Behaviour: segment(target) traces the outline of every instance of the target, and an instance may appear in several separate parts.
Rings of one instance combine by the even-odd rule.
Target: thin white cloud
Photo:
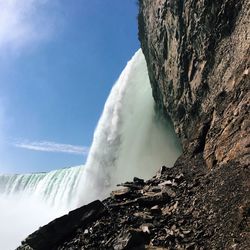
[[[58,3],[56,6],[57,1],[41,0],[0,0],[0,53],[13,52],[18,53],[24,50],[37,45],[37,44],[50,38],[56,30],[57,26],[58,17],[56,9],[58,8]]]
[[[24,142],[19,142],[13,143],[14,146],[20,148],[37,151],[49,152],[62,153],[74,154],[83,155],[87,155],[89,151],[89,148],[87,147],[75,145],[68,144],[64,144],[53,142],[48,141],[32,142],[22,141]]]

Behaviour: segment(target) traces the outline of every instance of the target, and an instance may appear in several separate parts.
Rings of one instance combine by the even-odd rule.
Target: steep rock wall
[[[242,165],[249,164],[249,108],[250,40],[250,2],[246,0],[224,0],[220,1],[194,0],[181,1],[163,0],[139,0],[139,37],[147,62],[154,98],[160,109],[171,117],[176,131],[182,141],[184,151],[191,155],[202,152],[208,168],[226,163],[234,159]]]

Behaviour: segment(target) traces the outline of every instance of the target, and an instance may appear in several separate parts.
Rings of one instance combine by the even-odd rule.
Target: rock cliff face
[[[182,141],[184,150],[191,154],[202,152],[205,160],[209,168],[223,164],[234,159],[242,164],[249,164],[249,136],[249,117],[250,41],[250,2],[246,0],[224,0],[220,1],[194,0],[180,1],[164,0],[141,0],[139,4],[139,37],[147,62],[154,98],[159,107],[171,117],[176,131]]]
[[[146,58],[154,97],[159,111],[172,119],[174,127],[182,142],[184,152],[172,169],[164,167],[154,177],[147,181],[136,178],[131,182],[123,184],[125,188],[113,192],[111,197],[102,202],[96,201],[52,222],[30,235],[18,249],[22,250],[75,249],[180,249],[227,249],[250,249],[250,150],[249,125],[250,41],[250,0],[223,0],[219,1],[197,0],[140,0],[138,21],[139,25],[139,38]],[[64,223],[68,227],[62,229]]]

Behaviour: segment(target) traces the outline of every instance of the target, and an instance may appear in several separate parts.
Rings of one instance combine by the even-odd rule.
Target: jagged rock
[[[155,101],[162,113],[171,118],[176,132],[181,139],[184,150],[192,154],[202,153],[209,168],[226,163],[231,160],[238,160],[242,165],[250,163],[249,156],[249,122],[250,98],[249,94],[250,80],[250,37],[249,12],[250,4],[248,0],[233,0],[211,1],[191,0],[181,1],[159,0],[154,1],[148,0],[140,0],[138,21],[139,25],[139,37],[142,49],[146,59]]]
[[[157,178],[166,177],[164,176],[168,169],[166,166],[162,166],[158,172],[157,172],[156,176]]]
[[[170,249],[202,249],[211,242],[219,244],[223,238],[227,239],[227,237],[236,239],[238,249],[248,249],[245,247],[240,247],[247,243],[249,216],[249,203],[247,203],[249,189],[244,191],[242,184],[249,180],[250,172],[249,168],[244,169],[229,165],[224,168],[219,168],[211,174],[207,174],[206,169],[202,168],[193,169],[190,176],[190,169],[185,170],[178,168],[168,169],[166,176],[172,180],[181,173],[183,175],[176,188],[168,185],[161,185],[159,186],[174,189],[175,195],[171,197],[162,195],[162,192],[153,192],[143,193],[145,186],[134,190],[133,196],[126,196],[125,202],[116,196],[112,196],[103,201],[104,206],[108,209],[98,220],[92,220],[88,223],[81,226],[79,225],[71,231],[70,235],[58,242],[54,242],[53,249],[63,250],[74,249],[112,249],[125,247],[130,244],[136,244],[135,249],[149,249],[155,247]],[[147,181],[150,188],[158,190],[159,185],[165,181],[161,176],[158,182],[154,177]],[[246,201],[237,216],[232,217],[232,211],[237,211],[239,199]],[[31,237],[40,245],[39,241],[43,240],[42,233],[38,231]],[[219,202],[226,199],[232,200],[230,210],[226,203]],[[78,217],[78,213],[70,213],[76,215],[71,218],[74,222]],[[152,206],[157,210],[157,213],[152,213]],[[231,249],[232,244],[230,240],[227,249]],[[231,231],[235,224],[240,226]],[[213,249],[222,249],[225,247],[220,246]],[[198,160],[194,159],[190,163],[191,165]],[[228,223],[226,229],[224,226],[226,221]],[[18,249],[26,249],[24,245]],[[230,228],[231,235],[227,233],[229,228]],[[199,182],[195,181],[199,175]],[[216,197],[216,203],[212,202]],[[51,235],[56,236],[52,231]],[[134,182],[129,183],[134,186]],[[242,240],[241,245],[238,241]],[[232,178],[231,173],[234,173]],[[189,193],[191,188],[192,193]],[[232,220],[235,221],[232,225]]]
[[[148,250],[168,250],[170,249],[160,247],[148,246],[147,245],[145,249]]]
[[[120,186],[127,187],[133,190],[137,190],[141,189],[142,186],[141,183],[125,182],[127,183],[118,184],[118,186]]]
[[[170,185],[172,185],[172,181],[168,180],[165,181],[159,184],[159,186]]]
[[[131,193],[129,188],[126,188],[117,190],[111,192],[111,196],[115,198],[116,199],[120,199],[128,197],[130,194]]]
[[[167,195],[172,198],[174,198],[176,195],[175,191],[171,188],[167,186],[162,186],[162,193],[163,195]]]
[[[144,211],[142,212],[138,212],[134,213],[134,216],[142,218],[142,220],[146,222],[154,220],[152,219],[154,218],[150,215],[151,214]]]
[[[151,229],[154,228],[154,225],[150,223],[151,224],[148,223],[146,224],[142,224],[140,227],[143,232],[146,233],[150,234]]]
[[[152,207],[151,207],[150,211],[151,209],[151,214],[160,214],[161,213],[161,209],[160,209],[159,205],[156,205]]]
[[[144,185],[145,183],[143,179],[136,177],[135,178],[134,176],[133,181],[135,184]]]
[[[169,196],[164,194],[164,196],[161,191],[160,193],[148,193],[144,194],[144,196],[137,199],[137,201],[140,206],[144,206],[148,207],[160,204],[163,204],[168,202],[170,198]]]
[[[46,225],[42,227],[38,230],[29,236],[23,243],[24,247],[17,248],[19,249],[29,249],[29,247],[35,250],[46,250],[54,248],[59,244],[69,237],[76,229],[80,227],[85,227],[89,223],[91,223],[96,220],[105,213],[108,212],[102,202],[96,200],[96,201],[72,211],[67,215],[58,218]]]
[[[145,249],[145,245],[149,243],[149,237],[147,232],[145,232],[137,230],[127,230],[129,231],[122,232],[118,237],[114,243],[113,245],[113,249],[116,250],[141,250]]]

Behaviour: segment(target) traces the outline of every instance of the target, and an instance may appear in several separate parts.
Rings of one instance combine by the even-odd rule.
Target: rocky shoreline
[[[171,118],[176,132],[181,140],[184,151],[172,168],[162,167],[154,177],[146,181],[136,178],[131,182],[126,182],[108,198],[103,201],[95,201],[53,221],[32,234],[23,243],[17,250],[80,249],[108,249],[112,250],[133,249],[198,249],[208,249],[245,250],[250,249],[250,139],[249,135],[250,129],[249,111],[250,99],[249,91],[250,75],[250,3],[246,0],[224,0],[219,2],[198,0],[176,1],[164,0],[140,0],[138,21],[139,25],[139,37],[147,63],[154,98],[159,112]]]
[[[63,250],[71,249],[160,249],[249,249],[250,244],[249,229],[250,222],[249,211],[249,188],[250,170],[248,166],[239,169],[233,164],[227,165],[208,173],[201,157],[195,157],[187,166],[183,167],[181,157],[173,168],[162,167],[154,177],[146,181],[135,177],[133,182],[127,182],[119,186],[123,187],[112,192],[110,197],[102,202],[96,201],[78,209],[74,212],[55,220],[29,236],[18,249],[34,249],[38,250],[53,249]]]

